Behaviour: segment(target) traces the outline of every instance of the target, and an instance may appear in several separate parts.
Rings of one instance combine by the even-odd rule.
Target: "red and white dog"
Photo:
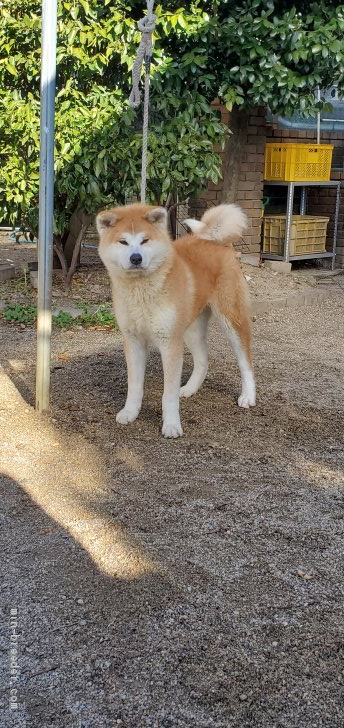
[[[97,215],[97,226],[100,238],[99,254],[107,269],[112,283],[114,311],[124,338],[124,346],[128,372],[128,391],[125,406],[117,415],[116,422],[125,425],[136,420],[141,408],[148,348],[151,343],[159,349],[162,359],[164,374],[164,388],[162,402],[163,436],[175,438],[183,434],[179,411],[179,396],[188,397],[196,393],[204,381],[208,366],[207,333],[209,319],[213,314],[220,323],[226,337],[230,340],[237,358],[242,380],[242,389],[238,401],[239,406],[247,408],[255,405],[255,385],[251,353],[251,321],[246,283],[231,243],[240,238],[246,226],[246,217],[240,208],[231,204],[223,205],[207,210],[201,221],[185,220],[192,233],[173,242],[168,234],[166,209],[159,207],[136,204],[128,206],[105,210]],[[194,368],[189,381],[181,388],[184,341],[193,356]]]

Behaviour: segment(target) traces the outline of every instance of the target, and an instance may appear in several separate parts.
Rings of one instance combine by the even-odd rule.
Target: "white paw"
[[[134,410],[131,410],[124,408],[118,412],[116,416],[116,422],[123,425],[126,425],[135,421],[138,415],[138,411]]]
[[[255,406],[255,398],[253,395],[251,396],[242,393],[239,397],[238,399],[238,403],[239,407],[246,408],[250,408],[248,407]]]
[[[179,437],[183,435],[183,431],[180,422],[165,422],[167,423],[163,423],[162,432],[163,436],[167,437],[168,438],[175,438]]]
[[[197,392],[187,384],[180,388],[180,397],[184,397],[186,398],[191,396]]]

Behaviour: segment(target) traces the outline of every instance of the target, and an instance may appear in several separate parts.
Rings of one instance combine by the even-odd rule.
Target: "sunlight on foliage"
[[[210,181],[217,182],[221,174],[220,156],[213,150],[223,147],[228,131],[210,104],[218,96],[230,110],[234,106],[269,105],[272,111],[287,114],[299,109],[304,115],[316,112],[315,87],[344,83],[343,6],[330,2],[277,2],[257,0],[233,3],[222,0],[196,0],[184,6],[175,0],[156,4],[157,19],[152,70],[150,127],[148,150],[148,199],[164,204],[170,193],[181,198],[196,194]],[[135,112],[127,106],[131,83],[130,73],[140,38],[136,25],[146,3],[134,2],[129,5],[119,0],[79,0],[59,1],[58,12],[54,237],[63,247],[67,238],[72,214],[80,208],[91,214],[108,204],[121,203],[140,192],[142,110]],[[39,148],[39,103],[41,2],[37,0],[4,0],[0,6],[0,220],[24,222],[36,233],[38,214]]]

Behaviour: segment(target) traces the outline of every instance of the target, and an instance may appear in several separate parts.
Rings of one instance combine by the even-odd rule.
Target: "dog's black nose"
[[[142,258],[141,254],[137,253],[133,253],[130,257],[130,261],[133,265],[138,266],[142,263]]]

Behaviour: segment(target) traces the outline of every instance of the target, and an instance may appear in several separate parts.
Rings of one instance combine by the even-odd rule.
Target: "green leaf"
[[[14,76],[18,76],[18,72],[17,68],[12,64],[13,63],[7,62],[5,66],[7,71]]]

